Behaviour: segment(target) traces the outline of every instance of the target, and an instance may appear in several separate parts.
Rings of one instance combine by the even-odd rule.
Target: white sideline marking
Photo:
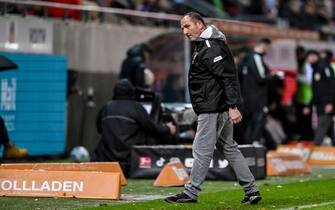
[[[277,209],[280,210],[290,210],[305,209],[309,208],[318,207],[325,206],[335,204],[335,201],[331,201],[333,202],[326,202],[317,204],[313,204],[307,205],[298,206],[287,208]]]
[[[121,196],[121,200],[130,201],[144,201],[155,200],[162,199],[168,196],[158,195],[144,195],[126,194],[122,194]]]

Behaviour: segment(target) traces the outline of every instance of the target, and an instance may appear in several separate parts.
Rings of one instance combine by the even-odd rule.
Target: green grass
[[[307,181],[295,183],[280,185],[276,184],[272,185],[271,184],[263,185],[261,187],[263,198],[262,202],[256,206],[239,204],[243,196],[243,193],[241,189],[228,190],[221,192],[206,192],[201,195],[198,204],[170,204],[161,200],[144,202],[122,204],[111,206],[107,206],[96,208],[86,208],[89,209],[105,210],[110,209],[157,209],[161,210],[166,209],[237,209],[274,209],[292,207],[303,205],[323,203],[324,202],[335,201],[335,196],[334,192],[335,186],[335,179],[328,179],[324,180]],[[334,207],[335,203],[331,206]]]
[[[155,209],[159,210],[170,209],[222,209],[226,210],[231,209],[263,209],[278,209],[326,202],[335,201],[335,170],[323,170],[317,169],[310,175],[291,177],[270,177],[264,180],[258,180],[257,183],[260,187],[263,199],[259,205],[256,206],[244,205],[239,204],[243,196],[243,192],[236,182],[224,181],[207,181],[202,185],[203,191],[197,204],[169,204],[161,200],[136,202],[130,201],[94,200],[87,199],[41,198],[0,197],[0,210],[11,210],[32,209],[36,210],[53,209],[61,210],[78,209],[84,208],[97,210],[114,209]],[[181,192],[183,187],[161,188],[153,187],[153,180],[129,180],[128,186],[122,188],[122,194],[164,195],[165,196]],[[308,208],[311,209],[335,209],[335,203],[328,206]]]

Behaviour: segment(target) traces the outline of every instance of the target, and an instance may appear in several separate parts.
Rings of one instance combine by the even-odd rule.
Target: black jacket
[[[100,111],[97,118],[97,129],[100,134],[101,132],[101,139],[96,148],[93,157],[93,161],[119,161],[123,169],[127,171],[129,167],[131,149],[133,145],[148,144],[147,140],[149,136],[169,135],[169,128],[161,123],[155,123],[150,117],[140,103],[134,100],[134,89],[131,85],[128,80],[124,79],[118,82],[114,90],[114,99],[106,104]]]
[[[197,114],[206,113],[213,113],[227,111],[230,105],[241,105],[241,97],[239,83],[237,75],[237,71],[234,62],[233,57],[225,41],[224,35],[214,26],[209,26],[201,35],[199,39],[195,41],[196,48],[193,54],[189,74],[189,89],[192,105],[194,110]]]
[[[334,71],[329,62],[325,60],[321,60],[318,66],[314,69],[313,74],[312,87],[313,93],[313,97],[312,101],[314,105],[316,105],[318,115],[319,114],[325,114],[324,109],[326,104],[333,104],[334,106],[335,98],[335,80]]]
[[[267,98],[269,81],[271,80],[271,76],[269,74],[269,69],[265,64],[263,60],[263,56],[254,52],[252,52],[246,57],[242,63],[239,68],[239,77],[241,86],[243,101],[243,110],[245,114],[255,113],[263,110],[263,108],[267,106],[268,102]],[[264,74],[261,75],[256,64],[255,57],[256,56],[260,58],[264,68]]]

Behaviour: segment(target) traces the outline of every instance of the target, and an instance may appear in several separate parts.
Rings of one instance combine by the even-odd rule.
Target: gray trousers
[[[254,183],[254,177],[249,169],[245,159],[238,148],[237,144],[233,139],[233,125],[228,118],[228,112],[222,113],[199,114],[198,118],[198,123],[196,135],[193,144],[193,156],[194,160],[189,182],[185,186],[185,193],[196,200],[201,190],[200,186],[205,179],[214,152],[215,146],[221,152],[223,152],[224,156],[227,160],[235,173],[240,185],[242,186],[246,194],[252,193],[258,191],[258,187]]]

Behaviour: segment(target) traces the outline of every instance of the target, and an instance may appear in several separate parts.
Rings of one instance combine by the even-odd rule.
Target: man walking
[[[233,139],[233,125],[240,122],[242,118],[237,106],[241,104],[241,96],[237,73],[232,54],[226,43],[225,35],[212,25],[206,28],[204,21],[200,15],[194,12],[189,12],[181,20],[181,27],[184,33],[191,41],[195,42],[196,47],[192,57],[192,61],[189,73],[189,89],[193,108],[198,116],[198,125],[196,134],[193,145],[193,153],[194,161],[190,176],[190,180],[185,186],[185,191],[174,196],[167,197],[164,201],[182,203],[196,202],[201,190],[200,186],[205,179],[213,154],[215,146],[222,152],[232,167],[240,184],[243,188],[245,192],[245,196],[241,203],[246,203],[257,204],[261,199],[258,188],[254,183],[254,177],[250,171],[246,161],[238,148],[237,144]]]

